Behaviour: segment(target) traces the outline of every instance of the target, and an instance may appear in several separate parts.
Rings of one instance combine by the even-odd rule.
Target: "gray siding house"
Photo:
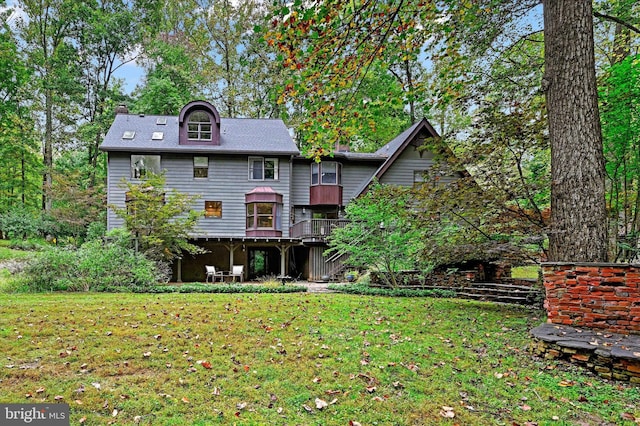
[[[122,181],[137,182],[148,172],[165,173],[167,188],[201,197],[193,209],[205,212],[192,235],[193,242],[207,249],[207,253],[195,256],[186,255],[174,265],[174,281],[205,281],[205,265],[212,265],[222,271],[230,271],[234,265],[244,265],[245,280],[267,275],[286,275],[313,280],[340,274],[341,260],[324,257],[326,239],[332,229],[344,225],[344,206],[367,189],[374,178],[384,183],[400,185],[413,185],[433,163],[433,155],[420,149],[426,138],[437,137],[436,132],[426,120],[419,121],[375,153],[336,152],[319,163],[303,157],[282,120],[221,118],[215,107],[206,101],[195,101],[185,105],[178,116],[155,116],[131,114],[120,108],[100,148],[108,154],[107,196],[109,205],[124,207],[128,200]],[[110,209],[107,216],[109,230],[123,226],[122,222]]]

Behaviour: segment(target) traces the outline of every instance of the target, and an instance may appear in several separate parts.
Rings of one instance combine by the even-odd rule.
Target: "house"
[[[148,172],[165,172],[167,187],[201,197],[193,209],[205,212],[192,234],[193,242],[207,250],[206,254],[185,257],[174,265],[174,281],[204,281],[206,265],[213,265],[220,270],[230,271],[233,265],[244,265],[245,278],[250,279],[266,275],[290,275],[315,280],[335,274],[340,265],[339,259],[325,258],[326,239],[333,228],[345,225],[344,208],[354,198],[365,191],[374,179],[384,183],[409,186],[421,181],[425,172],[433,165],[433,154],[420,148],[427,138],[438,136],[426,119],[419,121],[375,153],[335,152],[333,156],[317,162],[302,156],[284,123],[273,119],[241,119],[221,118],[215,107],[206,101],[195,101],[184,106],[178,116],[155,116],[128,114],[125,108],[120,108],[100,148],[108,154],[107,196],[109,205],[124,207],[127,201],[126,191],[121,184],[122,180],[136,182]],[[121,220],[110,209],[107,216],[108,229],[124,226]]]

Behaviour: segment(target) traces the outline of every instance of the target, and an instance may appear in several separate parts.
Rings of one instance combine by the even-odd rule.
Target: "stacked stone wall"
[[[640,334],[640,265],[630,264],[588,263],[543,263],[543,278],[546,295],[545,305],[550,323],[557,324],[584,327],[622,334]]]

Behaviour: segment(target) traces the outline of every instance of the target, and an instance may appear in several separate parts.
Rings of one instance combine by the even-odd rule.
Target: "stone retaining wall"
[[[542,264],[543,278],[546,294],[545,306],[548,314],[548,321],[554,324],[577,326],[624,334],[640,334],[640,265],[600,263],[563,263],[549,262]]]
[[[550,324],[543,324],[530,331],[536,341],[529,347],[534,353],[547,359],[563,359],[582,366],[591,370],[603,378],[625,381],[640,384],[640,337],[636,335],[624,335]]]

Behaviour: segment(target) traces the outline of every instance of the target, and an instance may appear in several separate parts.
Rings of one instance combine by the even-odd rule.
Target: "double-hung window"
[[[209,157],[194,156],[193,161],[193,178],[208,178],[209,161]]]
[[[249,180],[278,180],[278,158],[250,157],[248,165]]]

